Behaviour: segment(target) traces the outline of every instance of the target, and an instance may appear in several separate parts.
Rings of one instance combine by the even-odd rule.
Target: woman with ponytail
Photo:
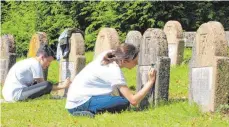
[[[126,43],[122,43],[117,49],[113,50],[106,51],[102,53],[93,61],[86,66],[74,79],[70,87],[69,88],[67,96],[66,109],[68,109],[69,113],[75,116],[87,116],[94,117],[94,114],[101,113],[106,111],[114,113],[115,112],[120,112],[127,109],[130,104],[135,106],[144,98],[155,82],[156,72],[151,68],[148,73],[148,81],[140,91],[133,95],[131,91],[128,87],[123,74],[121,68],[126,68],[131,69],[135,67],[138,63],[138,55],[139,51],[134,45]],[[119,90],[123,96],[112,96],[110,95],[114,87],[118,87]]]

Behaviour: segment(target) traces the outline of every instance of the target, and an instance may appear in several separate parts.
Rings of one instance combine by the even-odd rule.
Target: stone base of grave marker
[[[155,87],[155,105],[157,105],[164,101],[168,101],[169,89],[170,72],[170,58],[168,57],[159,57],[157,63],[156,62],[157,68],[157,73]]]
[[[222,104],[227,104],[229,100],[229,73],[228,75],[229,69],[229,58],[225,57],[217,57],[216,60],[216,66],[208,67],[193,67],[191,71],[191,77],[192,75],[191,81],[191,85],[189,89],[190,90],[189,99],[191,103],[194,102],[200,105],[201,109],[205,112],[210,111],[214,111]]]
[[[178,65],[182,63],[183,59],[184,45],[184,41],[180,40],[182,41],[179,41],[179,43],[168,43],[169,55],[170,58],[174,58],[172,59],[171,60],[171,65]]]
[[[214,99],[215,98],[214,102],[215,104],[214,109],[217,109],[220,105],[221,104],[229,104],[229,72],[228,74],[229,70],[229,57],[218,57],[216,61],[217,66],[216,69],[216,79],[215,83],[216,81],[215,90],[215,95]]]
[[[72,82],[74,78],[85,66],[86,60],[85,56],[77,55],[76,56],[74,60],[72,60],[62,59],[60,62],[60,66],[59,70],[61,73],[60,72],[59,82],[64,81],[68,76]],[[59,90],[58,93],[59,96],[64,96],[65,98],[68,90],[69,89],[65,89],[63,90]],[[62,83],[58,84],[60,85],[64,84]]]

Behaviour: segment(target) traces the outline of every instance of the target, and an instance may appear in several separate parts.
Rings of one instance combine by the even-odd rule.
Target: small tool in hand
[[[154,69],[155,64],[151,64],[151,65]]]

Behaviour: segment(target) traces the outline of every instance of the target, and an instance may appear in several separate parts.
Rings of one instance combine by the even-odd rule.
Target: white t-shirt
[[[87,101],[93,96],[110,94],[112,92],[113,86],[120,85],[126,85],[126,82],[123,74],[121,70],[121,69],[116,62],[111,63],[107,65],[101,65],[101,62],[103,58],[108,51],[101,53],[97,58],[86,66],[74,79],[68,90],[67,99],[66,105],[65,108],[70,109],[75,108],[81,105]]]
[[[19,98],[21,94],[23,88],[28,86],[32,84],[34,79],[37,78],[43,78],[43,72],[41,64],[34,58],[30,58],[20,61],[13,65],[13,66],[8,73],[4,84],[2,92],[3,96],[6,101],[17,101]]]

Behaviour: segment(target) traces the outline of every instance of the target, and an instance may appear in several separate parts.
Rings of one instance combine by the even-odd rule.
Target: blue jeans
[[[100,95],[98,96],[92,96],[88,101],[81,105],[77,107],[72,109],[68,109],[69,113],[72,114],[75,112],[80,111],[89,111],[95,114],[100,113],[102,113],[106,111],[113,113],[117,112],[121,112],[122,110],[126,110],[129,106],[130,104],[128,100],[126,98],[118,96],[104,95]]]

